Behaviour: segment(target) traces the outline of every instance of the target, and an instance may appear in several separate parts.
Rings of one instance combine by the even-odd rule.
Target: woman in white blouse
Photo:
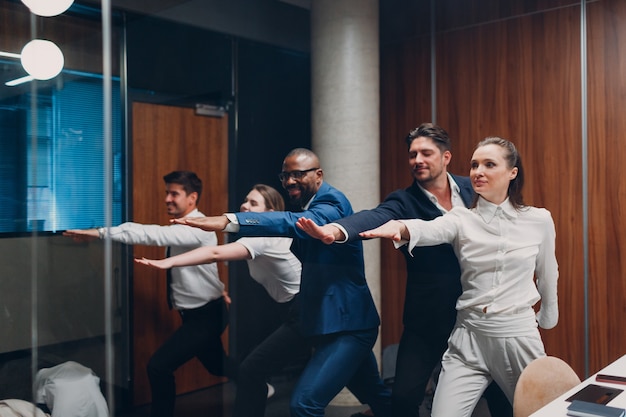
[[[136,259],[136,262],[162,269],[168,269],[174,267],[196,265],[225,261],[246,260],[251,277],[264,287],[273,300],[280,304],[280,317],[285,320],[292,316],[296,294],[300,291],[301,263],[290,250],[292,239],[285,237],[243,237],[234,242],[222,245],[201,247],[178,255],[159,260]],[[278,191],[271,187],[263,184],[256,184],[249,192],[240,207],[241,212],[285,211],[284,200]],[[256,384],[257,380],[248,374],[248,369],[255,370],[253,355],[248,355],[249,361],[242,364],[238,371],[239,392],[245,391],[241,383],[246,383],[246,394],[270,398],[274,392],[274,388],[269,384]],[[239,404],[247,400],[246,395],[238,395],[235,407],[240,408]],[[225,292],[226,300],[230,301]]]
[[[558,270],[555,254],[555,229],[551,214],[545,209],[524,205],[521,192],[524,180],[521,158],[511,141],[496,137],[489,137],[480,142],[475,150],[471,162],[470,177],[478,198],[471,209],[456,207],[445,215],[430,221],[414,220],[391,221],[375,229],[361,233],[364,238],[391,238],[397,247],[408,243],[410,251],[416,246],[427,246],[449,243],[453,246],[460,264],[463,291],[457,302],[457,322],[448,342],[448,348],[442,359],[442,367],[432,409],[433,417],[470,416],[485,388],[495,379],[512,403],[515,386],[521,372],[532,360],[546,355],[537,325],[545,329],[554,328],[558,320],[557,286]],[[536,315],[533,307],[541,298],[541,307]]]
[[[182,254],[159,260],[141,259],[136,259],[136,262],[162,269],[168,269],[174,267],[197,265],[224,261],[247,260],[251,277],[261,284],[275,301],[279,303],[287,303],[298,293],[300,284],[301,265],[299,261],[290,250],[292,239],[284,237],[243,237],[234,242],[222,245],[200,247]],[[284,211],[284,200],[278,191],[271,187],[263,184],[256,184],[249,192],[240,207],[240,212]]]

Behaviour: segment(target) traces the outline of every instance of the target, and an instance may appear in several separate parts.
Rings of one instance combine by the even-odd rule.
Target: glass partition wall
[[[124,247],[106,242],[76,242],[61,233],[67,229],[81,229],[119,223],[124,217],[125,181],[124,163],[125,153],[122,85],[120,79],[119,16],[103,31],[100,9],[81,5],[62,2],[58,11],[38,10],[38,6],[50,6],[56,2],[18,1],[1,0],[0,5],[0,174],[0,307],[0,329],[0,399],[16,399],[40,404],[44,409],[52,398],[43,383],[52,381],[57,371],[73,372],[90,370],[97,379],[89,378],[90,383],[97,383],[112,408],[116,409],[114,398],[123,403],[129,393],[127,276]],[[111,57],[108,74],[103,78],[103,32],[111,33]],[[29,52],[29,46],[38,44],[53,48]],[[54,69],[55,61],[60,56],[60,67]],[[31,65],[42,65],[43,74]],[[41,62],[29,63],[31,58]]]
[[[0,199],[0,399],[14,399],[46,405],[36,384],[45,370],[78,364],[94,373],[113,416],[147,415],[151,396],[145,366],[150,355],[175,328],[180,317],[155,292],[164,291],[165,272],[150,281],[146,267],[133,264],[139,248],[99,239],[78,242],[62,234],[65,230],[94,228],[131,221],[167,224],[161,176],[175,169],[197,170],[204,184],[202,211],[209,215],[237,209],[252,185],[263,182],[281,190],[276,174],[285,154],[294,147],[310,147],[310,53],[296,45],[308,45],[308,11],[278,1],[262,8],[255,2],[234,2],[214,24],[216,30],[170,19],[160,2],[120,2],[103,13],[99,0],[76,1],[60,14],[41,16],[30,11],[36,0],[0,0]],[[220,265],[220,279],[226,283],[233,299],[228,329],[222,337],[230,355],[239,360],[280,323],[279,317],[268,315],[273,304],[264,290],[250,278],[244,261]],[[208,373],[194,361],[176,374],[177,394],[211,386],[217,388],[208,401],[214,415],[230,415],[234,387],[224,379],[207,379]],[[23,64],[24,46],[36,38],[53,43],[64,59],[59,73],[35,79]],[[251,32],[260,28],[249,24],[251,17],[272,22],[264,30],[272,39]],[[205,7],[203,2],[166,2],[175,15],[177,3],[193,3]],[[286,370],[285,379],[297,374],[298,364]],[[135,172],[138,165],[155,172]],[[51,67],[51,58],[44,58],[44,67]],[[251,15],[247,7],[260,7]],[[137,197],[139,189],[149,198]],[[164,254],[159,247],[153,258]],[[152,148],[146,164],[146,148]],[[225,21],[235,30],[226,31]],[[278,28],[291,34],[278,34]]]

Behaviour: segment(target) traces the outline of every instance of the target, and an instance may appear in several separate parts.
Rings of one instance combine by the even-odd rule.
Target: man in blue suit
[[[292,203],[300,207],[300,212],[229,213],[223,216],[208,217],[180,222],[208,230],[234,232],[244,236],[287,236],[293,238],[292,250],[302,263],[302,275],[300,292],[298,296],[299,315],[288,321],[257,348],[252,354],[254,365],[250,365],[248,357],[242,365],[239,372],[235,415],[262,415],[264,407],[253,406],[250,397],[240,400],[241,390],[252,378],[261,389],[265,389],[265,379],[259,376],[278,370],[305,346],[312,348],[313,352],[294,389],[290,405],[292,416],[323,416],[326,407],[345,385],[363,403],[369,404],[377,417],[388,417],[390,412],[390,393],[381,380],[372,348],[377,338],[380,320],[365,278],[362,242],[357,240],[344,245],[326,245],[296,227],[297,220],[304,215],[322,225],[353,214],[351,205],[343,193],[323,181],[323,174],[318,157],[308,149],[296,148],[285,157],[279,177]],[[248,414],[243,413],[239,407],[245,407]]]
[[[447,347],[447,341],[456,319],[455,303],[461,292],[460,271],[457,259],[451,246],[447,245],[415,248],[410,255],[404,245],[401,249],[405,257],[407,269],[406,291],[403,318],[404,329],[399,343],[392,394],[392,416],[397,417],[419,417],[419,409],[424,397],[427,383]],[[456,206],[469,206],[473,203],[474,193],[469,178],[453,175],[446,171],[451,158],[451,141],[446,131],[440,127],[430,123],[425,123],[410,132],[406,139],[410,167],[414,182],[408,188],[394,191],[376,208],[359,212],[351,216],[331,222],[319,228],[312,222],[300,223],[314,236],[329,244],[335,242],[351,243],[360,240],[359,233],[379,226],[390,220],[409,219],[413,218],[430,220],[442,215]],[[497,385],[493,383],[486,394],[491,414],[500,417],[512,416],[512,408]]]

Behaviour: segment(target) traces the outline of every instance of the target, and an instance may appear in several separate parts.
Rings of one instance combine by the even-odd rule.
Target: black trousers
[[[228,310],[223,297],[210,302],[199,308],[187,310],[181,310],[182,324],[151,357],[147,366],[147,371],[151,386],[152,398],[151,417],[174,417],[174,410],[176,393],[174,371],[195,356],[211,374],[218,376],[227,376],[236,380],[236,367],[226,354],[222,345],[221,336],[228,322]]]
[[[309,356],[311,352],[311,345],[308,339],[301,334],[299,323],[299,309],[296,297],[291,304],[290,309],[284,323],[252,351],[240,364],[233,413],[233,417],[264,417],[267,398],[267,378],[303,358]]]
[[[419,408],[424,399],[426,387],[435,367],[440,363],[442,355],[447,347],[447,341],[449,333],[446,325],[440,330],[433,328],[424,334],[413,329],[404,327],[398,349],[398,355],[396,361],[396,372],[392,390],[392,416],[397,417],[419,417]]]

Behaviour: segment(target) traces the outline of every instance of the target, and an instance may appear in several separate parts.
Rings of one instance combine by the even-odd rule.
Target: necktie
[[[167,304],[169,309],[171,310],[172,308],[172,286],[171,288],[172,280],[172,273],[171,268],[166,270],[167,284],[167,292],[166,290],[167,298]],[[166,257],[170,257],[170,247],[168,246],[166,250]]]

